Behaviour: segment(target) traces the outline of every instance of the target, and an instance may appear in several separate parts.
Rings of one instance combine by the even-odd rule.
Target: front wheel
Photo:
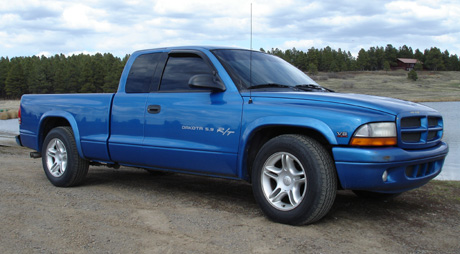
[[[70,127],[58,127],[51,130],[45,138],[42,149],[42,162],[45,173],[50,182],[54,185],[60,187],[69,187],[77,185],[84,179],[88,171],[89,163],[87,160],[81,158],[78,153],[76,144],[72,130]]]
[[[298,135],[282,135],[272,139],[265,144],[258,153],[255,160],[252,173],[252,183],[254,195],[257,202],[266,216],[275,221],[287,224],[296,225],[310,224],[324,217],[330,209],[335,199],[337,184],[337,179],[334,164],[330,155],[320,143],[309,137]]]

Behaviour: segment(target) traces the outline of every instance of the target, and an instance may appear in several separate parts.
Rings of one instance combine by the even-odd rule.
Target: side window
[[[138,56],[131,67],[126,83],[125,89],[126,93],[148,93],[157,67],[161,59],[162,53],[153,53],[151,54],[146,54]]]
[[[176,55],[172,54],[169,58],[166,65],[161,82],[160,91],[178,91],[197,90],[199,91],[203,89],[189,87],[189,79],[193,76],[199,74],[212,74],[213,73],[211,69],[205,62],[202,58],[197,55],[191,54],[180,54]]]

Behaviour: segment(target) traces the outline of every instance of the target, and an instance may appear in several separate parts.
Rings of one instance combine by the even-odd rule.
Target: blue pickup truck
[[[129,166],[148,169],[245,180],[252,184],[255,199],[266,216],[274,221],[295,225],[310,224],[325,216],[333,204],[338,189],[353,190],[357,195],[377,197],[390,197],[423,185],[439,174],[449,148],[441,139],[443,135],[443,118],[436,110],[415,103],[382,97],[336,93],[319,85],[302,72],[276,56],[250,50],[216,47],[175,47],[138,51],[132,54],[125,67],[116,94],[96,94],[23,95],[20,108],[20,136],[16,137],[19,144],[33,149],[31,156],[35,158],[41,157],[44,170],[51,183],[60,187],[75,186],[83,181],[90,165],[106,165],[110,167]]]

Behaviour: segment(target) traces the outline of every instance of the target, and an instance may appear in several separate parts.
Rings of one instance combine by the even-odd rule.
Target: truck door
[[[125,83],[120,83],[120,87],[113,100],[110,129],[109,147],[110,155],[112,160],[120,163],[135,165],[139,165],[141,159],[139,155],[142,153],[143,149],[145,110],[147,99],[152,86],[157,87],[160,79],[164,64],[167,58],[167,54],[160,52],[156,53],[142,54],[138,56],[133,56],[134,62],[127,64],[128,72]]]
[[[160,84],[157,90],[149,94],[145,108],[144,151],[143,164],[155,167],[182,170],[215,175],[236,176],[236,168],[238,148],[240,137],[240,129],[243,100],[236,88],[229,86],[225,92],[213,91],[209,89],[193,88],[189,86],[189,79],[193,76],[199,74],[218,75],[210,61],[204,53],[191,51],[177,51],[169,53]]]

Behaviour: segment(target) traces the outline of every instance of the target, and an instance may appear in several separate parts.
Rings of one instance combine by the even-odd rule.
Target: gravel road
[[[41,166],[41,160],[28,158],[29,149],[17,147],[0,146],[0,253],[458,253],[460,248],[459,238],[460,234],[460,189],[451,182],[433,182],[417,190],[406,193],[388,202],[359,199],[350,192],[340,190],[332,210],[324,219],[313,225],[296,227],[273,223],[264,217],[255,202],[250,185],[244,182],[174,174],[168,175],[154,175],[140,169],[122,168],[118,170],[92,166],[82,186],[70,188],[58,188],[51,185],[46,178]]]

